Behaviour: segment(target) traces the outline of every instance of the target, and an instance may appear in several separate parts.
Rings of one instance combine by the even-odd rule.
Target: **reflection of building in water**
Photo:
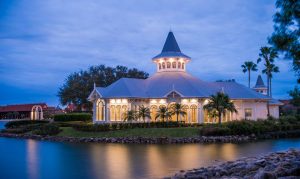
[[[203,107],[208,101],[210,97],[218,92],[224,92],[232,99],[239,113],[234,113],[228,112],[223,116],[222,121],[225,122],[234,120],[247,119],[255,120],[259,118],[263,119],[267,118],[267,103],[269,100],[270,108],[270,114],[274,117],[279,117],[279,111],[278,107],[281,103],[265,95],[265,89],[263,85],[261,76],[253,90],[232,80],[233,81],[206,82],[193,76],[187,72],[187,66],[191,61],[190,57],[181,52],[174,35],[173,32],[169,32],[161,53],[151,59],[156,66],[157,73],[146,79],[122,78],[107,87],[95,87],[88,98],[93,104],[93,119],[94,123],[109,122],[119,122],[123,121],[123,116],[129,110],[137,110],[140,105],[148,107],[151,112],[151,117],[146,121],[155,121],[155,113],[162,106],[167,107],[171,106],[175,103],[181,103],[184,107],[186,114],[185,116],[180,116],[180,120],[189,123],[216,123],[214,115],[208,113]],[[200,59],[202,60],[209,63],[209,59]],[[177,120],[174,115],[171,120]]]
[[[28,139],[30,140],[26,140],[27,143],[25,144],[27,145],[26,152],[27,158],[26,156],[27,162],[27,166],[28,174],[30,179],[35,179],[39,178],[39,165],[38,160],[39,162],[38,155],[38,142],[34,140]]]

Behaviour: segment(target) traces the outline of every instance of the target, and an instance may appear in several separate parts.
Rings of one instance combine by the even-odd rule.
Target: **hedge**
[[[92,114],[88,113],[68,113],[66,114],[60,114],[54,115],[54,121],[92,121]]]
[[[16,121],[10,121],[5,124],[5,127],[8,128],[19,128],[17,127],[33,124],[45,124],[50,122],[46,120],[18,120]]]
[[[59,133],[61,131],[58,125],[54,124],[44,124],[46,125],[42,125],[38,128],[32,131],[33,134],[42,135],[55,135]]]
[[[284,116],[286,117],[281,117],[278,119],[272,119],[272,118],[265,120],[259,120],[255,121],[249,120],[233,121],[225,123],[223,123],[220,125],[215,124],[211,125],[205,125],[199,129],[199,134],[202,135],[206,136],[227,135],[249,135],[254,134],[258,135],[270,132],[287,131],[295,130],[299,130],[300,128],[300,118],[293,116]]]
[[[81,131],[92,132],[99,132],[106,131],[121,130],[125,129],[142,128],[173,128],[182,126],[183,127],[188,127],[192,125],[188,124],[182,124],[178,122],[175,122],[172,121],[168,122],[156,122],[136,123],[115,123],[91,124],[72,124],[72,127],[77,130]]]

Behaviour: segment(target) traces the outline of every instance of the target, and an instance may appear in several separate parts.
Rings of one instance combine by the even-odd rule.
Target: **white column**
[[[105,122],[110,122],[110,109],[108,101],[110,100],[106,99],[105,102]]]
[[[97,115],[96,117],[97,113],[97,108],[96,110],[97,106],[97,99],[93,101],[93,123],[97,122],[96,121],[96,119]]]

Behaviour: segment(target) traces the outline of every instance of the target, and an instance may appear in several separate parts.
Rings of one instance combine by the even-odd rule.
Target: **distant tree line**
[[[148,78],[149,74],[143,71],[139,70],[135,68],[130,68],[123,66],[110,67],[103,65],[99,65],[97,66],[92,66],[86,70],[82,70],[78,72],[74,72],[67,77],[63,85],[59,88],[58,92],[58,96],[61,104],[64,105],[73,104],[77,106],[77,111],[81,111],[83,108],[87,110],[91,110],[92,105],[87,99],[87,98],[93,89],[94,82],[97,87],[106,87],[121,78],[135,78],[144,79]]]

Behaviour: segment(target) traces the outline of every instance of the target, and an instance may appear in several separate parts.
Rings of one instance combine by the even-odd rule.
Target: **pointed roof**
[[[254,88],[266,88],[266,87],[262,79],[261,75],[258,75],[257,81],[256,82],[256,86],[255,84]]]
[[[162,51],[162,53],[167,52],[181,52],[181,51],[176,40],[174,35],[172,31],[169,32],[164,45]]]
[[[172,31],[170,31],[167,37],[162,50],[160,54],[152,58],[153,59],[161,58],[166,57],[178,57],[189,58],[190,60],[190,57],[182,53],[177,42],[175,37]]]

